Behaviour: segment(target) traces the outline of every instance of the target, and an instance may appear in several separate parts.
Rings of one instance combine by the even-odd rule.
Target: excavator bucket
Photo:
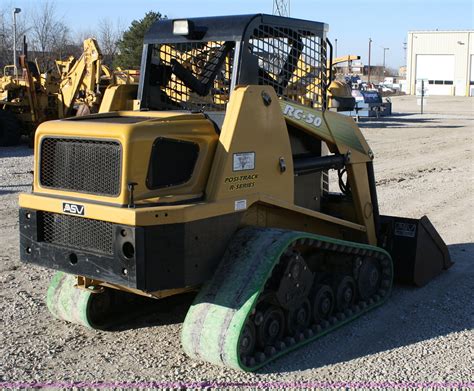
[[[453,265],[447,246],[428,218],[424,216],[420,219],[414,219],[390,216],[381,216],[381,237],[382,241],[381,246],[391,254],[394,265],[394,275],[395,281],[405,284],[410,284],[422,287],[439,274]]]

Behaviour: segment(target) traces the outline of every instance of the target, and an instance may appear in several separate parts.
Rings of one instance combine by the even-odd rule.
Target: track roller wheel
[[[313,319],[315,323],[319,323],[323,320],[327,320],[331,315],[333,311],[335,305],[335,301],[333,291],[328,285],[316,284],[314,287],[310,296],[310,300],[312,307],[312,311]]]
[[[377,292],[380,287],[381,283],[381,277],[382,277],[380,269],[376,260],[369,258],[363,261],[359,269],[357,284],[358,292],[361,300],[366,300],[372,296]]]
[[[356,295],[356,289],[355,282],[353,278],[349,276],[337,276],[334,281],[335,292],[336,310],[339,312],[341,312],[353,305],[355,301]]]
[[[311,305],[308,299],[305,299],[302,304],[298,307],[292,310],[286,312],[286,317],[287,335],[293,335],[302,332],[308,327],[311,321]]]
[[[256,345],[256,329],[253,321],[249,320],[246,323],[241,335],[239,343],[239,351],[242,358],[253,355],[254,350]]]
[[[276,341],[280,340],[283,336],[285,328],[285,319],[284,314],[282,309],[274,305],[269,305],[263,312],[261,322],[257,326],[257,345],[262,349],[268,346],[274,345]]]

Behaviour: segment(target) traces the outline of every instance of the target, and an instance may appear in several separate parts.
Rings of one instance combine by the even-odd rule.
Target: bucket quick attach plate
[[[391,254],[394,264],[394,274],[396,282],[408,284],[413,284],[420,287],[425,285],[436,276],[453,265],[447,246],[430,221],[425,215],[420,219],[413,219],[391,216],[381,216],[381,241],[380,246],[386,250]]]

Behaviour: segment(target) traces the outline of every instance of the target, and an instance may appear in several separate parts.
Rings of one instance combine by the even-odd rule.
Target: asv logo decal
[[[63,202],[63,212],[66,213],[70,214],[79,215],[83,216],[85,212],[85,208],[84,205],[75,204],[71,203]]]
[[[322,123],[322,119],[316,115],[311,113],[308,113],[301,109],[297,108],[294,107],[288,104],[284,107],[283,112],[284,115],[294,119],[306,122],[307,124],[311,124],[317,127],[320,127]]]

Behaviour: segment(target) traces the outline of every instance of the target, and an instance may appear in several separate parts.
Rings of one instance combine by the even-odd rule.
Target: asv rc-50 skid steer
[[[331,56],[326,24],[266,15],[250,15],[157,21],[145,36],[140,85],[135,111],[121,111],[43,123],[36,133],[33,192],[20,197],[21,261],[58,270],[47,292],[47,304],[54,317],[96,328],[104,327],[134,308],[129,297],[145,296],[159,298],[200,289],[183,323],[182,344],[188,356],[237,369],[254,370],[272,360],[335,329],[383,303],[389,297],[394,276],[421,286],[451,264],[446,246],[426,217],[417,220],[379,215],[371,151],[354,120],[327,110],[326,88],[330,79],[327,63]],[[328,192],[328,171],[338,172],[340,193]]]

